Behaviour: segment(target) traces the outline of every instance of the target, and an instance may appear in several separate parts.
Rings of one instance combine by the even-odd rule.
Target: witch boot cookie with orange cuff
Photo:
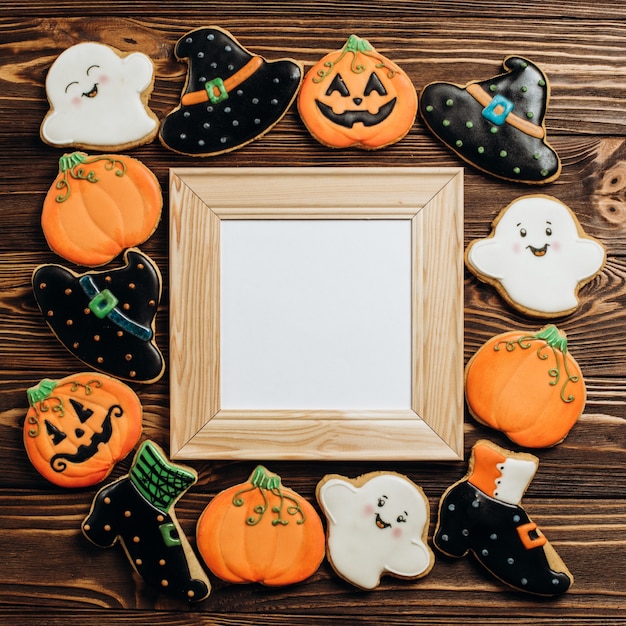
[[[167,115],[162,124],[159,137],[164,146],[178,153],[199,156],[213,156],[239,148],[268,132],[284,115],[292,103],[301,84],[303,71],[302,66],[290,58],[269,61],[243,48],[231,34],[217,27],[207,27],[193,30],[182,37],[175,46],[176,59],[188,61],[188,75],[179,106]]]
[[[439,517],[433,541],[437,549],[451,557],[463,557],[470,551],[484,567],[503,582],[518,590],[545,596],[553,596],[565,592],[573,584],[573,577],[550,543],[520,505],[520,501],[538,466],[538,459],[531,454],[510,452],[488,441],[480,440],[473,447],[467,475],[445,492],[440,502]]]
[[[419,110],[427,126],[439,139],[463,159],[477,168],[498,178],[531,184],[541,184],[553,181],[561,174],[561,163],[557,154],[547,141],[544,119],[549,99],[549,86],[547,78],[540,68],[530,61],[521,57],[509,56],[503,62],[506,73],[480,82],[471,82],[463,86],[442,82],[431,83],[424,88],[420,96]]]
[[[197,475],[192,469],[169,462],[160,448],[151,441],[145,441],[138,450],[128,475],[100,490],[93,501],[91,511],[82,524],[83,534],[93,543],[102,548],[109,548],[119,541],[122,545],[131,564],[147,583],[182,599],[198,601],[207,597],[211,591],[209,581],[179,525],[173,510],[174,504],[197,480]]]

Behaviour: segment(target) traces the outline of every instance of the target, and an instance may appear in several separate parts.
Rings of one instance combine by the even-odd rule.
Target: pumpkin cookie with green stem
[[[399,66],[378,52],[364,39],[351,35],[342,49],[326,55],[310,69],[304,79],[297,101],[300,116],[312,136],[326,146],[337,148],[356,147],[366,149],[378,149],[397,142],[405,136],[413,125],[417,111],[417,94],[409,77]]]

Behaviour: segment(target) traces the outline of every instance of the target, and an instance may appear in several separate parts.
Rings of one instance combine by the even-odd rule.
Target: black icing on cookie
[[[161,294],[161,274],[151,259],[136,249],[130,249],[124,254],[125,266],[114,270],[91,272],[79,275],[60,265],[53,264],[38,266],[32,277],[34,295],[47,323],[64,346],[81,361],[100,371],[122,379],[139,382],[153,382],[161,377],[165,366],[163,357],[154,340],[154,321]]]
[[[301,83],[303,71],[301,65],[290,59],[268,61],[244,49],[228,32],[214,26],[191,31],[180,39],[175,46],[176,59],[188,61],[188,75],[180,105],[166,117],[161,126],[160,139],[165,146],[179,153],[198,156],[210,156],[236,149],[263,135],[281,119],[293,101]]]
[[[160,448],[150,441],[145,441],[137,452],[128,475],[100,490],[95,496],[90,513],[82,524],[82,532],[94,544],[105,549],[120,541],[131,564],[147,583],[181,599],[197,601],[207,597],[210,592],[209,582],[178,523],[172,509],[175,503],[197,480],[197,474],[189,468],[169,463]]]
[[[420,114],[431,131],[445,144],[470,164],[499,178],[533,184],[550,183],[561,174],[560,158],[546,140],[544,119],[549,98],[549,87],[547,78],[537,66],[527,59],[512,56],[505,59],[503,65],[508,72],[484,81],[469,83],[463,87],[443,82],[431,83],[423,89],[419,103]]]

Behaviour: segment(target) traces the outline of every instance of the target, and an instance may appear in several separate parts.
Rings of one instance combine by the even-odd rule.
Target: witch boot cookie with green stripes
[[[174,515],[173,507],[177,500],[198,480],[195,470],[169,462],[160,448],[151,441],[145,441],[138,450],[128,475],[100,490],[93,501],[91,511],[82,524],[83,534],[95,545],[106,548],[120,542],[132,566],[148,584],[180,598],[196,602],[207,597],[211,591],[209,581]]]

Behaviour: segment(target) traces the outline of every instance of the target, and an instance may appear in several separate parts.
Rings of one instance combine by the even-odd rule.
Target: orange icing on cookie
[[[258,582],[271,586],[282,586],[302,581],[309,577],[318,569],[325,552],[325,536],[321,521],[313,506],[293,491],[282,486],[279,477],[258,466],[247,482],[228,488],[217,495],[204,510],[197,524],[197,546],[206,564],[216,576],[233,583],[245,583]]]
[[[343,148],[353,146],[368,149],[377,149],[399,141],[411,129],[417,110],[417,95],[411,80],[401,68],[378,52],[365,40],[352,35],[342,50],[331,52],[315,64],[305,77],[298,98],[298,109],[301,117],[310,132],[320,143],[332,147]]]
[[[32,464],[43,476],[53,483],[65,487],[84,487],[99,483],[110,473],[116,463],[125,457],[138,441],[142,430],[142,409],[140,401],[130,387],[113,378],[93,372],[74,374],[59,381],[45,380],[27,391],[30,407],[25,419],[23,436],[25,448]]]
[[[68,260],[81,265],[96,266],[109,262],[124,250],[144,242],[154,231],[160,219],[163,201],[160,186],[154,174],[138,160],[123,155],[104,155],[89,157],[85,153],[77,152],[63,156],[60,160],[59,172],[44,201],[41,219],[43,231],[50,248],[56,253]]]
[[[475,464],[468,479],[470,483],[488,495],[493,495],[496,486],[496,482],[502,475],[502,471],[497,467],[504,462],[507,458],[494,447],[484,445],[480,446],[478,445],[474,447]]]
[[[472,415],[481,423],[501,431],[517,444],[527,447],[548,447],[558,443],[564,439],[584,409],[586,398],[586,389],[581,370],[574,358],[568,352],[566,338],[554,325],[548,325],[537,334],[515,331],[497,335],[485,343],[476,353],[468,363],[465,374],[465,390],[468,407]]]

